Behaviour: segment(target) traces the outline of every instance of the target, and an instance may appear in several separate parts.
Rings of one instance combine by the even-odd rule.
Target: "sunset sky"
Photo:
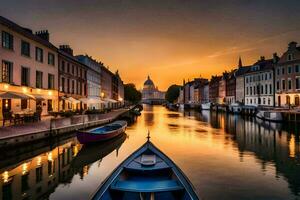
[[[113,71],[118,69],[125,83],[134,82],[140,89],[148,74],[160,89],[165,90],[169,85],[174,83],[181,84],[183,79],[190,79],[200,76],[209,78],[212,74],[219,74],[223,71],[231,69],[237,65],[238,57],[241,56],[245,65],[253,63],[262,55],[269,57],[275,52],[281,54],[286,48],[289,41],[294,40],[300,42],[300,0],[294,0],[194,0],[77,0],[2,0],[0,8],[0,15],[12,20],[16,23],[34,30],[45,29],[50,30],[50,39],[55,45],[68,44],[74,49],[75,54],[88,54],[106,64]]]

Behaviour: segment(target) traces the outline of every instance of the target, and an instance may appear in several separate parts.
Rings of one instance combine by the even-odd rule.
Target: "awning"
[[[7,92],[0,92],[0,99],[36,99],[31,95],[25,94],[16,92],[12,92],[11,91]]]
[[[44,98],[43,97],[43,96],[39,94],[33,94],[32,96],[37,100],[41,100],[42,101],[46,99]]]
[[[72,97],[65,98],[67,99],[65,100],[69,101],[73,103],[80,103],[80,101]]]
[[[103,99],[107,102],[114,103],[117,103],[117,101],[113,99],[105,98],[107,99]]]
[[[88,98],[83,98],[79,99],[81,102],[86,103],[96,103],[94,104],[99,103],[106,103],[100,99],[102,98],[96,97],[90,97]]]

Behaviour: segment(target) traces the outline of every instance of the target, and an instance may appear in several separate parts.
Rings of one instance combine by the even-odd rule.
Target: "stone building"
[[[86,102],[82,102],[82,98],[83,99],[87,97],[87,67],[83,64],[77,60],[77,58],[73,56],[73,51],[69,45],[61,45],[58,51],[59,73],[58,81],[59,83],[59,110],[81,110],[87,108]]]
[[[235,88],[237,90],[235,91],[236,97],[235,101],[242,104],[245,104],[245,80],[244,76],[246,75],[251,68],[251,66],[241,66],[241,64],[235,72],[236,82],[235,80],[236,84]]]
[[[228,75],[228,72],[224,72],[219,81],[219,96],[217,102],[219,104],[224,104],[226,101],[226,83]]]
[[[0,100],[0,118],[2,117],[2,113],[10,111],[15,113],[27,111],[39,111],[43,115],[47,115],[49,111],[58,111],[58,59],[57,48],[49,42],[49,32],[45,30],[36,32],[35,35],[30,29],[22,27],[11,21],[5,18],[0,16],[0,37],[1,41],[0,52],[0,60],[1,64],[0,71],[0,92],[9,92],[20,97],[21,98],[5,99]]]
[[[155,87],[155,85],[153,81],[151,79],[149,75],[144,83],[142,91],[142,101],[143,103],[152,104],[160,104],[164,102],[165,100],[165,92],[159,91],[157,87]]]
[[[276,55],[274,55],[275,57],[274,59],[270,59],[266,60],[262,56],[261,59],[251,66],[250,70],[245,74],[245,105],[254,106],[274,106],[275,101],[274,98],[274,67],[277,61],[276,60]]]
[[[209,101],[212,103],[219,103],[219,85],[222,78],[221,76],[212,76],[210,81],[209,84]]]
[[[101,95],[101,68],[104,64],[95,60],[91,57],[87,55],[79,55],[75,57],[87,67],[87,78],[86,76],[87,82],[87,98],[83,100],[87,105],[88,109],[100,109],[104,106],[102,106]]]
[[[225,102],[228,106],[229,105],[236,102],[236,79],[235,75],[236,69],[228,73],[228,74],[226,78],[226,85],[225,92],[226,90],[225,98]]]
[[[207,103],[208,101],[208,79],[202,78],[196,78],[194,81],[194,101],[196,105],[201,105],[203,103]]]
[[[280,107],[283,106],[291,106],[289,105],[299,106],[300,104],[299,100],[300,90],[300,48],[296,42],[290,42],[287,51],[283,53],[283,54],[280,58],[278,63],[275,68],[276,83],[275,84],[276,93],[275,98],[276,102],[276,106]]]

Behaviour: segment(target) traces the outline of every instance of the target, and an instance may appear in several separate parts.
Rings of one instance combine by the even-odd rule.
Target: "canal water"
[[[136,122],[128,127],[126,133],[112,141],[90,147],[86,147],[79,144],[75,137],[68,137],[53,141],[41,142],[10,150],[3,150],[0,155],[0,199],[43,199],[60,200],[64,199],[81,200],[88,199],[102,182],[117,165],[146,141],[147,131],[151,131],[151,140],[179,166],[190,179],[200,197],[206,200],[249,199],[292,200],[299,199],[300,185],[300,157],[299,135],[296,127],[267,123],[254,119],[245,119],[238,116],[212,113],[208,111],[198,112],[193,111],[185,112],[174,112],[160,106],[144,106],[144,110]]]

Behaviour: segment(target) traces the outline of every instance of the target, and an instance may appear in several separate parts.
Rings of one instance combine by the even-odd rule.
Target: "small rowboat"
[[[115,121],[115,122],[99,127],[95,128],[85,131],[78,131],[77,134],[77,139],[78,139],[80,143],[85,144],[97,142],[105,141],[113,138],[119,135],[124,132],[127,126],[127,122],[125,121]]]
[[[172,200],[199,200],[189,180],[177,166],[167,156],[151,143],[149,139],[146,143],[131,155],[116,168],[108,178],[104,181],[100,187],[92,197],[93,200]]]

